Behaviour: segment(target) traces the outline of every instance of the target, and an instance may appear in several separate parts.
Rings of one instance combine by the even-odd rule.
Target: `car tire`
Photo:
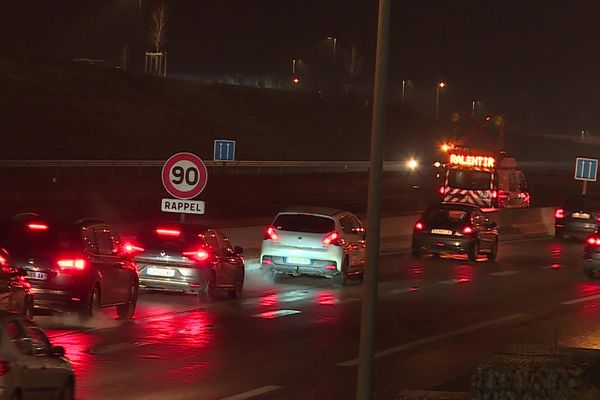
[[[244,269],[240,267],[237,271],[236,274],[236,280],[234,283],[234,289],[228,291],[228,294],[229,298],[234,299],[239,299],[242,295],[244,283],[245,276]]]
[[[496,259],[498,250],[498,240],[496,240],[490,252],[487,256],[488,261],[492,261]]]
[[[23,316],[27,319],[31,321],[33,320],[34,316],[34,301],[33,297],[26,297],[26,298],[23,310]]]
[[[59,394],[58,400],[74,400],[75,398],[75,393],[74,382],[70,381],[64,385]]]
[[[479,242],[480,241],[475,241],[475,242],[468,253],[468,259],[471,261],[477,261],[477,257],[479,253],[479,247],[480,249]]]
[[[101,293],[100,288],[98,284],[94,284],[90,293],[88,297],[88,301],[84,309],[79,312],[80,319],[86,320],[91,318],[95,316],[99,311],[101,307]]]
[[[118,319],[123,320],[128,320],[132,318],[135,312],[137,302],[138,294],[138,284],[135,282],[133,282],[130,287],[129,292],[129,297],[127,303],[120,305],[116,306],[116,310]]]
[[[584,265],[583,271],[586,276],[591,279],[594,279],[595,277],[595,272],[592,268],[585,266]]]
[[[342,264],[342,267],[340,272],[332,276],[332,280],[333,286],[338,287],[342,287],[348,284],[348,277],[347,273],[349,264],[349,262],[348,258],[345,258]]]
[[[216,275],[214,271],[211,271],[206,281],[201,289],[198,293],[198,299],[200,303],[208,303],[212,301],[215,297],[216,289]]]
[[[414,258],[421,258],[422,254],[421,250],[413,243],[411,247],[411,253]]]

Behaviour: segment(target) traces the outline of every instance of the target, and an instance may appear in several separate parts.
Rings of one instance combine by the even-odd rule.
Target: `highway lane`
[[[118,323],[110,313],[84,327],[71,318],[38,317],[38,321],[54,338],[55,344],[64,345],[76,368],[78,379],[78,399],[220,399],[227,398],[286,399],[305,398],[352,399],[355,385],[356,363],[362,285],[333,289],[328,280],[313,278],[288,278],[274,285],[258,271],[248,274],[247,292],[242,300],[234,301],[224,298],[207,305],[198,305],[193,296],[146,293],[141,296],[135,321],[128,323]],[[553,344],[557,338],[562,344],[591,346],[600,335],[600,283],[586,279],[581,272],[581,244],[542,239],[503,243],[497,261],[489,262],[482,258],[476,263],[457,258],[415,260],[406,255],[382,256],[377,346],[378,352],[376,391],[377,398],[390,399],[401,389],[468,390],[469,375],[476,364],[503,345],[513,343]]]

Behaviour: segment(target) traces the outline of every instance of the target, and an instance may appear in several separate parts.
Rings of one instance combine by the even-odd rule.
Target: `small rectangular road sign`
[[[235,141],[231,140],[223,140],[219,139],[214,141],[214,161],[235,161]]]
[[[205,212],[205,201],[187,200],[173,199],[167,198],[163,198],[161,204],[161,211],[166,212],[172,213],[187,214],[192,214],[203,215]]]
[[[590,181],[596,181],[597,177],[598,163],[598,159],[595,159],[579,157],[576,159],[575,174],[574,178],[577,180]]]

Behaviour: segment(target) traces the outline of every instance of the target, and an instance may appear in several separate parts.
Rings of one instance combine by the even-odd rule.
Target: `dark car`
[[[490,261],[495,259],[498,251],[498,232],[496,223],[491,221],[478,207],[464,204],[441,203],[429,207],[422,215],[413,228],[412,245],[412,252],[414,256],[418,257],[424,254],[467,254],[470,260],[475,261],[480,253],[484,253]]]
[[[7,249],[15,266],[26,273],[27,279],[33,288],[36,310],[75,312],[85,318],[93,316],[101,307],[115,306],[119,318],[131,318],[135,311],[139,284],[137,269],[132,256],[125,251],[118,235],[109,225],[99,219],[82,219],[75,221],[52,221],[32,215],[27,215],[13,218],[3,223],[0,232],[0,245]]]
[[[556,209],[554,214],[555,222],[555,237],[558,239],[573,237],[582,239],[594,233],[599,226],[600,212],[600,196],[585,194],[579,194],[566,199],[562,207]]]
[[[595,278],[596,272],[600,270],[600,229],[597,229],[592,235],[586,238],[584,245],[583,260],[584,258],[583,270],[584,274],[590,278]]]
[[[230,240],[218,230],[199,225],[187,224],[168,224],[170,225],[147,226],[135,238],[135,245],[130,246],[138,251],[135,257],[139,270],[141,287],[149,289],[198,293],[200,301],[210,300],[214,297],[217,290],[226,290],[231,298],[241,297],[245,274],[244,260],[241,254],[243,250],[239,247],[232,248]]]
[[[34,295],[31,286],[24,277],[25,273],[19,270],[13,266],[9,253],[4,248],[0,248],[0,310],[16,313],[22,315],[31,320],[34,314]]]

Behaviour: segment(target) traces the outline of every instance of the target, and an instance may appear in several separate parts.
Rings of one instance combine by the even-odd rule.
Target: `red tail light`
[[[0,376],[3,376],[7,374],[10,370],[10,366],[9,362],[5,361],[0,361]]]
[[[264,240],[268,240],[277,241],[279,237],[275,228],[271,226],[269,226],[266,231],[265,233]]]
[[[467,227],[464,227],[462,233],[466,235],[472,234],[474,231],[475,230],[471,227],[469,226],[465,226]]]
[[[416,223],[414,227],[415,230],[420,231],[424,229],[424,224],[420,221]]]
[[[86,261],[83,259],[76,258],[78,259],[61,259],[57,261],[57,263],[60,269],[64,271],[67,270],[84,270],[86,266]]]
[[[334,231],[335,232],[332,232],[323,238],[322,243],[326,245],[338,245],[339,243],[338,238],[339,240],[339,236],[338,233]]]
[[[587,239],[586,243],[591,246],[600,246],[600,238],[595,236],[592,236]]]
[[[208,251],[204,249],[200,249],[195,251],[185,252],[182,253],[184,256],[192,258],[198,261],[206,261],[209,257],[210,255]]]
[[[561,208],[555,210],[554,217],[557,219],[563,219],[564,217],[564,210]]]
[[[145,249],[130,243],[126,243],[123,245],[123,249],[124,253],[129,254],[135,254],[140,253],[145,251]]]
[[[492,199],[497,199],[498,197],[498,191],[496,190],[492,190],[491,196],[492,194]]]
[[[440,186],[438,190],[438,191],[440,195],[444,195],[446,190],[446,187],[444,186]]]
[[[31,223],[27,225],[27,228],[34,231],[44,231],[48,230],[48,225],[40,223]]]
[[[165,236],[178,237],[181,235],[181,231],[174,229],[159,228],[155,231],[158,235]]]

